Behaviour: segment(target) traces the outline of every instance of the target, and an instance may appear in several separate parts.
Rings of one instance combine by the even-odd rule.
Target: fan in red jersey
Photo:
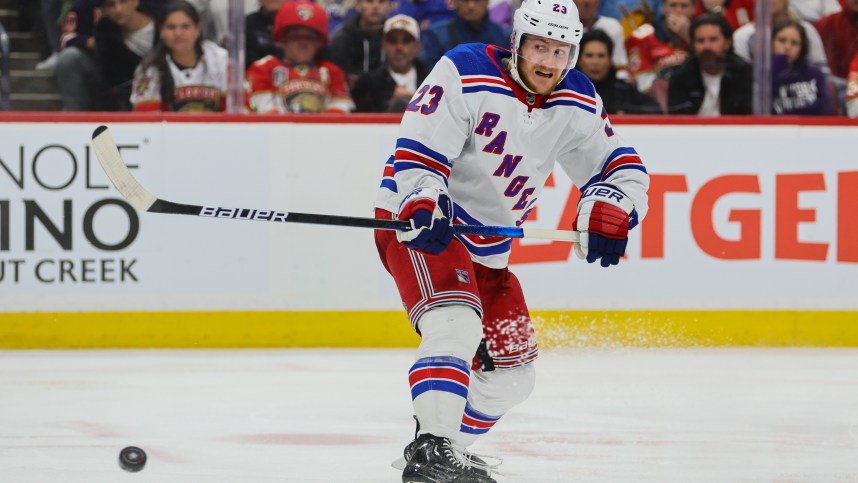
[[[345,80],[344,72],[333,63],[322,58],[321,52],[328,42],[328,18],[323,8],[314,3],[299,1],[285,3],[278,12],[274,22],[273,35],[275,42],[281,46],[283,54],[280,59],[269,55],[252,64],[247,70],[245,86],[247,107],[253,112],[274,113],[351,112],[354,108]]]

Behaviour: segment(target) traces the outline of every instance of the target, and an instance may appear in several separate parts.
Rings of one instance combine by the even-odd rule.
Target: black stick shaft
[[[178,203],[157,199],[147,210],[148,212],[170,214],[181,214],[195,216],[273,222],[282,222],[355,227],[369,228],[385,230],[407,230],[411,228],[410,222],[400,220],[378,219],[336,215],[314,214],[252,209],[248,208],[232,208],[205,206]],[[454,229],[457,233],[488,236],[501,236],[519,238],[523,237],[523,229],[515,227],[483,226],[465,225],[454,225]]]

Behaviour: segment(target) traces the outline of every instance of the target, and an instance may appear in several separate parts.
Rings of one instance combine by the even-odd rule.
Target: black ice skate
[[[485,476],[491,476],[492,471],[496,470],[502,460],[497,457],[489,457],[494,460],[493,464],[489,464],[478,455],[471,453],[465,449],[461,454],[464,458],[466,462],[472,466],[474,470],[481,473]],[[403,470],[413,454],[417,445],[417,438],[404,447],[403,457],[393,462],[392,465],[395,469]]]
[[[402,483],[496,483],[485,470],[475,467],[460,453],[453,446],[449,439],[435,436],[430,434],[423,434],[405,448],[405,456],[407,463],[402,474]]]

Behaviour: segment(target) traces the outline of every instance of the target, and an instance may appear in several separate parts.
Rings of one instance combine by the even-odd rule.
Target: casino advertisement
[[[0,279],[5,285],[36,286],[88,284],[104,285],[138,283],[137,258],[126,250],[136,242],[140,232],[139,216],[127,202],[113,193],[100,174],[100,168],[87,145],[50,143],[41,145],[19,145],[16,153],[4,153],[0,166],[3,174],[3,192],[8,196],[0,200],[0,252],[11,256],[0,259]],[[140,146],[125,146],[134,150]]]
[[[514,242],[511,262],[533,310],[668,310],[697,309],[804,310],[858,310],[858,229],[853,218],[858,206],[858,128],[850,126],[744,125],[640,125],[620,122],[613,129],[640,153],[652,178],[649,212],[642,225],[632,231],[625,260],[608,269],[577,260],[569,243],[522,239]],[[281,310],[399,310],[400,306],[392,281],[379,262],[369,229],[136,212],[110,183],[91,149],[91,135],[99,123],[97,122],[0,124],[5,142],[0,151],[0,310],[11,312],[52,311]],[[369,217],[383,167],[396,136],[395,123],[168,123],[123,122],[109,125],[126,165],[145,188],[164,200],[198,205]],[[576,214],[578,191],[559,168],[551,176],[525,226],[569,230]]]
[[[184,306],[188,294],[202,294],[206,305],[223,293],[242,293],[266,287],[268,234],[247,229],[248,236],[238,238],[238,231],[210,231],[215,225],[186,226],[184,219],[164,219],[135,211],[111,185],[89,145],[95,124],[61,124],[4,125],[4,139],[17,141],[0,146],[0,286],[3,310],[123,310],[130,306],[137,309]],[[216,161],[216,155],[235,163],[242,157],[226,143],[212,145],[209,138],[220,126],[184,130],[176,135],[194,146],[186,153],[165,154],[171,150],[173,135],[159,124],[120,125],[121,139],[118,147],[131,172],[145,180],[156,165],[163,167],[163,180],[149,182],[168,192],[177,185],[173,180],[184,178],[188,197],[211,194],[196,187],[207,184],[206,190],[219,191],[224,178],[202,181],[205,172],[221,166],[227,175],[226,163]],[[246,201],[265,204],[267,159],[256,166],[246,162],[239,169],[260,182],[250,191],[245,183]],[[250,257],[250,253],[262,253],[264,257]]]

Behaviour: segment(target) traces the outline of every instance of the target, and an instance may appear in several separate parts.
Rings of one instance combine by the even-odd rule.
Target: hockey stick
[[[172,202],[158,198],[147,190],[135,179],[122,159],[118,148],[107,126],[100,126],[94,130],[92,145],[98,159],[109,179],[126,200],[138,211],[146,212],[261,221],[299,223],[370,228],[376,229],[408,231],[413,228],[409,222],[400,220],[390,220],[331,215],[299,213],[245,208],[231,208],[195,205]],[[578,232],[572,231],[495,226],[462,225],[456,224],[453,229],[459,234],[541,239],[574,242],[578,241]]]

